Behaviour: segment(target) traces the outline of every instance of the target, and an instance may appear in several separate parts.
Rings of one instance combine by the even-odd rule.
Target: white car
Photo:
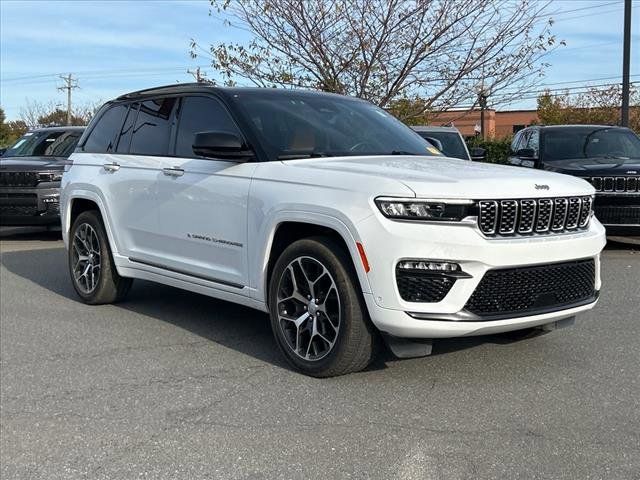
[[[433,339],[494,333],[540,326],[558,326],[571,322],[575,315],[595,307],[600,287],[599,255],[605,243],[605,229],[592,215],[593,187],[581,179],[547,172],[476,163],[444,157],[416,133],[379,108],[358,99],[316,92],[273,89],[224,89],[195,84],[163,87],[127,94],[103,106],[82,137],[61,182],[62,226],[74,288],[85,303],[98,304],[122,301],[134,278],[154,281],[253,307],[269,313],[276,342],[289,362],[309,376],[333,376],[366,368],[381,337],[399,357],[427,355]]]

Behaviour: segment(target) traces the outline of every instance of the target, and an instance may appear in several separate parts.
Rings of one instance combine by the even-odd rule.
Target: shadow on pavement
[[[268,316],[261,312],[239,305],[214,299],[206,296],[146,281],[136,280],[127,300],[114,306],[169,323],[204,338],[282,368],[290,369],[282,357],[273,340]],[[2,263],[7,270],[36,284],[56,294],[77,302],[78,298],[70,282],[66,262],[66,251],[62,248],[44,248],[7,252],[2,253]],[[500,345],[523,341],[537,335],[536,331],[532,329],[493,335],[439,340],[434,343],[433,356],[476,347],[487,343]],[[382,349],[368,370],[386,369],[386,363],[396,358],[386,349]],[[27,238],[43,239],[41,234],[33,238],[27,233]],[[15,240],[25,240],[21,233]]]

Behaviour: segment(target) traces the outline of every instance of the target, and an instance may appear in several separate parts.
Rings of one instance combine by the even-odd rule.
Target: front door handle
[[[181,168],[177,167],[172,167],[174,168],[163,168],[163,174],[169,176],[175,177],[179,177],[183,175],[185,171]]]
[[[104,170],[108,172],[115,172],[119,170],[120,169],[120,165],[114,162],[112,163],[103,165]]]

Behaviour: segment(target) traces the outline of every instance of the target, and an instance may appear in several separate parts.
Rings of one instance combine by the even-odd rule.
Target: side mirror
[[[243,162],[254,156],[254,152],[244,143],[240,137],[232,133],[216,131],[196,133],[192,148],[195,155],[206,157],[226,159]]]
[[[474,161],[482,161],[486,160],[486,149],[479,147],[473,147],[475,148],[471,148],[470,153],[471,159]]]
[[[426,140],[434,146],[441,152],[443,151],[443,146],[441,141],[435,138],[431,137],[424,137]]]
[[[531,159],[535,159],[536,157],[536,153],[534,149],[526,148],[522,149],[520,149],[516,152],[516,156],[520,158]]]

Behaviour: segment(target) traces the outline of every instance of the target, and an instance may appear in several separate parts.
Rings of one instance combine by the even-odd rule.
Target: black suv
[[[48,127],[29,131],[0,157],[0,225],[21,226],[38,226],[59,227],[60,222],[59,211],[59,192],[62,175],[69,156],[74,150],[85,127]]]
[[[513,165],[549,170],[583,178],[592,184],[596,190],[595,215],[605,226],[609,235],[640,235],[640,138],[628,128],[612,126],[582,125],[564,125],[562,126],[532,126],[520,131],[514,137],[508,162]]]

